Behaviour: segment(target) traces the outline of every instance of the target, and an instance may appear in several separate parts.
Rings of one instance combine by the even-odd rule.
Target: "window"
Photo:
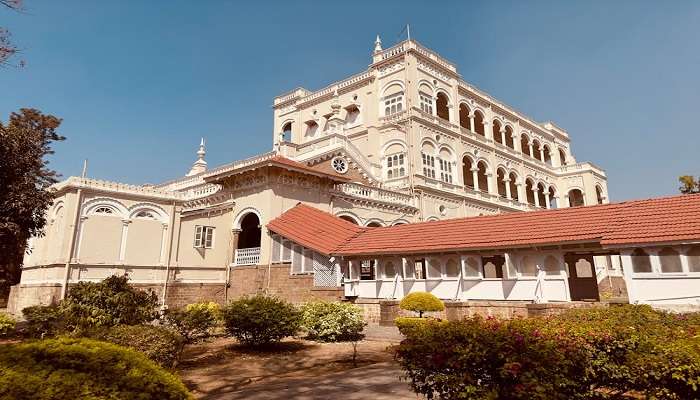
[[[632,264],[633,268],[633,272],[638,273],[652,273],[652,268],[649,256],[644,250],[638,248],[633,251],[631,255]]]
[[[135,218],[152,219],[156,219],[154,214],[153,213],[153,212],[145,210],[141,210],[143,211],[139,211],[135,216]]]
[[[446,277],[453,278],[457,278],[459,275],[459,270],[460,270],[458,261],[452,258],[451,258],[447,260],[445,267],[445,273]]]
[[[677,273],[682,272],[682,266],[681,262],[680,255],[676,250],[670,247],[665,247],[658,253],[661,266],[661,273]]]
[[[560,162],[561,165],[567,165],[567,158],[565,150],[561,148],[559,148],[559,152]]]
[[[401,92],[384,99],[384,115],[387,116],[403,111],[403,98],[404,100],[403,92]]]
[[[360,275],[361,280],[375,280],[375,260],[364,260],[361,262]]]
[[[569,191],[569,206],[572,207],[584,206],[585,204],[583,194],[581,190],[577,189],[573,189]]]
[[[470,257],[466,259],[465,265],[466,269],[465,272],[465,276],[472,277],[479,277],[479,273],[480,269],[479,262],[476,258]]]
[[[450,183],[452,183],[452,175],[451,162],[445,160],[439,159],[440,171],[440,179],[445,182]]]
[[[318,124],[314,121],[307,121],[306,124],[306,133],[305,133],[307,137],[314,137],[318,128]]]
[[[94,211],[94,214],[113,214],[114,212],[112,208],[104,206],[99,206],[101,207],[97,207]]]
[[[419,259],[415,260],[414,265],[415,279],[425,279],[426,277],[426,260],[424,259]]]
[[[360,112],[359,108],[355,105],[351,105],[351,106],[346,107],[346,114],[345,125],[349,127],[351,127],[359,124],[360,122]]]
[[[489,257],[482,257],[483,273],[483,277],[489,279],[489,278],[493,279],[495,278],[502,279],[504,275],[503,272],[503,267],[505,263],[505,257],[501,255]]]
[[[423,171],[423,175],[434,180],[436,176],[435,171],[435,157],[422,152]]]
[[[545,257],[544,262],[544,269],[546,273],[546,275],[559,275],[560,273],[560,266],[559,262],[556,257],[550,255]]]
[[[338,156],[338,157],[333,158],[331,162],[333,169],[337,172],[341,174],[345,174],[348,170],[348,165],[347,161],[343,158]]]
[[[292,128],[292,122],[287,122],[282,128],[282,141],[287,142],[291,142]]]
[[[196,225],[195,229],[194,248],[212,248],[213,244],[214,232],[215,228],[210,226],[206,226]]]
[[[485,136],[484,125],[484,117],[482,113],[478,111],[475,111],[474,115],[473,126],[474,124],[473,130],[478,134],[482,136]]]
[[[441,278],[442,276],[441,266],[439,260],[435,258],[432,258],[428,260],[428,278],[434,279],[435,278]]]
[[[687,259],[690,272],[700,272],[700,246],[696,245],[691,248],[687,253]]]
[[[386,162],[387,174],[387,178],[390,179],[399,178],[405,176],[405,167],[404,154],[395,154],[387,156]]]
[[[520,272],[521,276],[529,277],[533,277],[537,275],[537,264],[535,256],[529,255],[522,258]]]
[[[420,106],[421,110],[432,115],[433,113],[433,101],[432,97],[424,93],[420,92],[419,91],[420,102]]]
[[[597,203],[599,204],[603,204],[604,202],[604,198],[602,189],[600,186],[596,185],[596,191]]]
[[[449,101],[447,97],[444,93],[438,93],[436,100],[436,106],[437,116],[444,120],[449,121]]]
[[[384,264],[383,272],[384,272],[383,278],[388,279],[394,279],[395,277],[398,273],[396,264],[392,261],[386,261]]]

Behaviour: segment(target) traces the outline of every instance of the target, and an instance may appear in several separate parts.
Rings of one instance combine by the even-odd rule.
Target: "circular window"
[[[347,172],[348,170],[348,166],[347,162],[344,158],[340,157],[336,157],[332,159],[331,163],[334,170],[339,173],[343,174]]]
[[[444,216],[445,215],[447,214],[447,209],[444,205],[440,205],[438,208],[439,213]]]

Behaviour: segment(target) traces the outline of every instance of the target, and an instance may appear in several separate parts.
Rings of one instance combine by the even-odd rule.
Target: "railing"
[[[260,247],[253,247],[255,248],[250,248],[236,249],[234,255],[234,265],[257,265],[260,260]]]
[[[558,173],[569,173],[576,172],[591,171],[603,176],[606,176],[605,172],[593,163],[587,162],[580,162],[580,163],[564,165],[558,167]]]
[[[335,185],[335,190],[342,193],[356,197],[379,201],[389,203],[393,203],[411,207],[415,207],[413,196],[406,194],[394,191],[382,189],[355,183],[344,183]]]

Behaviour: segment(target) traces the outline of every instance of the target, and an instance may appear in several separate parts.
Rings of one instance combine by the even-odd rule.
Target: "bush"
[[[10,314],[0,313],[0,337],[8,336],[13,333],[15,329],[16,321]]]
[[[419,317],[422,317],[424,312],[430,312],[443,311],[445,307],[443,302],[431,293],[423,292],[413,292],[403,298],[400,303],[400,308],[405,310],[417,312],[419,313]]]
[[[129,325],[135,325],[151,321],[158,317],[157,306],[157,296],[152,291],[148,292],[139,290],[129,285],[127,276],[111,276],[98,283],[90,282],[80,282],[70,288],[67,298],[61,303],[60,307],[69,318],[73,329],[107,326],[113,326],[122,324]]]
[[[169,310],[166,314],[166,321],[189,343],[199,339],[208,337],[212,328],[216,325],[221,313],[220,306],[212,301],[207,303],[196,303],[187,305],[184,309],[176,310]]]
[[[251,297],[244,297],[236,301],[230,302],[222,311],[222,316],[227,332],[245,345],[260,346],[280,341],[282,338],[296,334],[300,325],[300,314],[293,305],[280,299],[259,294]]]
[[[447,322],[442,320],[431,318],[409,317],[398,317],[393,321],[399,330],[403,335],[409,335],[413,331],[419,329],[425,329],[426,325],[435,324],[443,324]]]
[[[0,399],[66,400],[81,399],[192,399],[186,388],[178,378],[159,367],[140,353],[117,345],[86,339],[75,339],[63,338],[4,345],[0,346]]]
[[[459,322],[445,322],[427,321],[420,323],[397,322],[404,325],[402,332],[406,337],[397,351],[397,358],[411,379],[414,390],[429,397],[477,399],[487,398],[528,399],[568,399],[619,398],[628,391],[643,394],[649,398],[680,399],[700,398],[700,315],[682,316],[655,311],[647,306],[625,306],[587,310],[575,310],[560,316],[511,320],[506,321],[476,317]]]
[[[28,336],[38,338],[56,335],[64,330],[66,322],[64,318],[62,309],[57,305],[39,305],[35,306],[27,307],[21,311],[26,321],[24,333]]]
[[[88,333],[89,337],[96,339],[110,342],[119,345],[131,348],[145,354],[148,358],[162,366],[167,368],[171,368],[175,366],[183,347],[184,341],[180,335],[167,327],[150,325],[119,325],[119,326],[107,328],[101,328]]]
[[[337,302],[326,302],[320,301],[305,304],[301,309],[301,325],[306,330],[308,338],[325,342],[346,341],[356,341],[361,340],[364,336],[362,332],[366,324],[363,318],[361,309],[353,304]]]

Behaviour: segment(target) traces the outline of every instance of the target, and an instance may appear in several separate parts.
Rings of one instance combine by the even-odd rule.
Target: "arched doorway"
[[[449,121],[449,115],[448,100],[447,96],[443,93],[438,93],[436,100],[436,108],[437,116],[445,120]]]
[[[582,191],[578,189],[573,189],[568,192],[569,201],[569,206],[572,207],[583,206],[584,204],[584,199]]]
[[[238,233],[235,254],[235,265],[254,265],[258,263],[260,259],[261,233],[261,227],[260,220],[257,214],[253,212],[248,212],[239,220],[238,227],[240,230]]]

